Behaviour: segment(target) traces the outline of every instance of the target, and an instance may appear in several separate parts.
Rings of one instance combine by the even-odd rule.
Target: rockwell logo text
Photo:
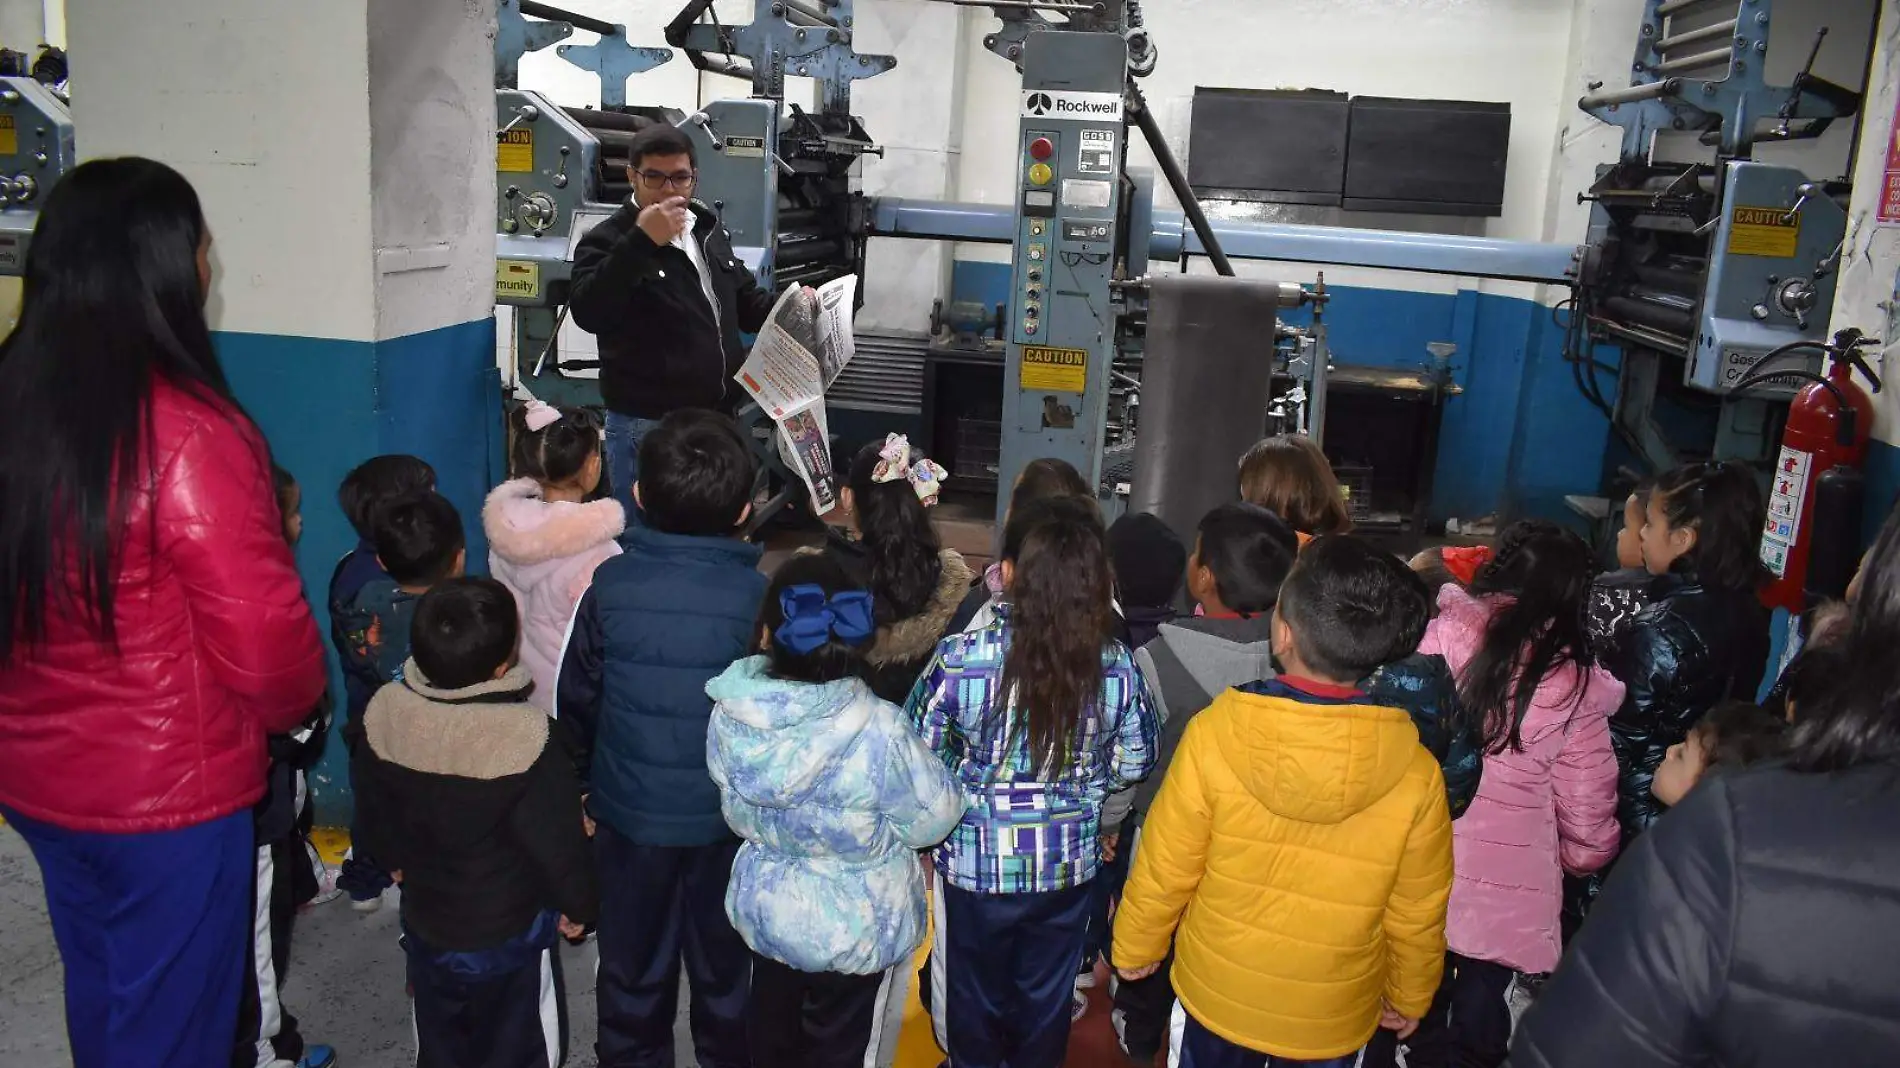
[[[1116,120],[1123,115],[1123,101],[1120,93],[1069,92],[1038,90],[1023,92],[1021,116],[1025,118]]]

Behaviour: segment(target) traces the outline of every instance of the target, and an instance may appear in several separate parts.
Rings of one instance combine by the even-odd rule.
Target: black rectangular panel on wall
[[[1265,90],[1197,87],[1193,101],[1187,166],[1190,185],[1205,198],[1329,206],[1339,206],[1345,189],[1349,111],[1348,94],[1319,90]]]
[[[1480,216],[1497,216],[1502,210],[1511,111],[1508,103],[1357,97],[1352,99],[1343,207],[1358,210]]]

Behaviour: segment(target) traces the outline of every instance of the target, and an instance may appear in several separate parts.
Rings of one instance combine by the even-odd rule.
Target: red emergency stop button
[[[1053,144],[1047,137],[1039,137],[1033,141],[1028,151],[1034,160],[1045,161],[1053,155]]]

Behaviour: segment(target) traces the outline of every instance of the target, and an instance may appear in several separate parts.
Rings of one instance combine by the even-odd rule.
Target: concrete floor
[[[393,898],[388,907],[369,915],[356,914],[343,899],[309,909],[298,920],[284,1002],[300,1021],[307,1040],[334,1045],[344,1068],[401,1068],[415,1063],[412,1033]],[[54,1068],[70,1064],[62,1003],[63,973],[45,908],[38,868],[24,842],[12,831],[0,826],[0,1068]],[[571,1036],[568,1068],[593,1068],[596,1018],[594,976],[597,958],[593,944],[563,948]],[[677,1032],[678,1068],[695,1066],[683,1016]]]

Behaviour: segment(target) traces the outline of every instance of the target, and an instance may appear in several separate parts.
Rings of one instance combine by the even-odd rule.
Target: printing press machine
[[[1016,472],[1037,456],[1061,456],[1098,483],[1111,513],[1125,503],[1182,516],[1193,504],[1159,487],[1183,479],[1226,483],[1225,471],[1196,471],[1183,461],[1184,442],[1234,457],[1270,423],[1322,435],[1329,362],[1323,313],[1308,326],[1259,330],[1260,317],[1302,305],[1324,312],[1324,285],[1219,278],[1191,299],[1250,309],[1232,374],[1249,382],[1230,412],[1211,412],[1208,396],[1157,389],[1147,325],[1157,302],[1180,308],[1186,259],[1204,255],[1226,277],[1233,258],[1370,267],[1575,286],[1568,345],[1579,386],[1657,468],[1680,453],[1649,417],[1679,358],[1689,387],[1721,393],[1754,360],[1788,340],[1821,336],[1842,228],[1841,189],[1745,158],[1755,139],[1808,137],[1853,109],[1853,95],[1805,74],[1791,87],[1766,86],[1759,70],[1772,0],[1647,0],[1634,86],[1584,97],[1580,107],[1625,129],[1624,153],[1589,193],[1596,204],[1588,245],[1207,218],[1154,121],[1137,82],[1158,59],[1136,0],[940,0],[990,7],[1001,23],[984,45],[1022,73],[1019,188],[1011,206],[862,196],[852,181],[857,159],[880,150],[850,110],[850,82],[892,69],[897,57],[860,55],[851,49],[854,0],[754,0],[748,25],[718,24],[707,0],[692,0],[664,31],[669,48],[634,47],[624,29],[526,0],[503,0],[497,47],[498,303],[513,306],[519,383],[550,402],[598,403],[587,360],[557,352],[572,251],[583,232],[626,200],[625,145],[643,125],[665,121],[686,130],[699,151],[699,199],[719,214],[739,255],[767,286],[810,285],[862,269],[869,238],[972,241],[1011,245],[1012,292],[994,340],[966,347],[954,364],[1002,369],[995,468],[999,515]],[[749,82],[750,98],[713,101],[694,114],[628,105],[627,78],[675,58],[676,49],[699,69]],[[567,109],[512,85],[520,54],[561,41],[576,26],[602,34],[599,45],[560,47],[563,59],[601,75],[603,109]],[[1725,405],[1716,454],[1758,455],[1776,402],[1754,393]],[[1662,130],[1698,131],[1717,142],[1716,164],[1651,164],[1649,143]],[[1153,175],[1126,166],[1127,138],[1143,133],[1182,211],[1156,211]],[[812,78],[818,103],[809,111],[783,100],[786,75]],[[1619,368],[1615,400],[1606,396],[1598,371]],[[1606,365],[1594,345],[1622,345],[1625,359]],[[902,375],[903,389],[943,392]]]

